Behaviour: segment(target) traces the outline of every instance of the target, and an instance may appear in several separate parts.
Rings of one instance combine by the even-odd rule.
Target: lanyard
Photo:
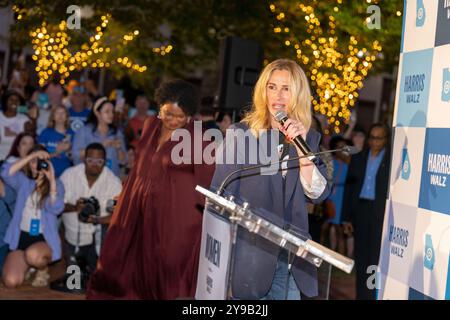
[[[34,190],[31,196],[31,204],[33,205],[34,209],[34,217],[35,219],[39,219],[39,215],[38,213],[39,209],[38,204],[38,195],[37,190]]]

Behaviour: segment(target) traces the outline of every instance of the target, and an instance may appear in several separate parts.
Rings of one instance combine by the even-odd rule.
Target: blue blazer
[[[310,239],[308,224],[307,202],[319,203],[328,197],[331,187],[329,183],[318,199],[309,199],[304,193],[299,174],[299,162],[294,160],[289,162],[286,177],[285,194],[283,200],[283,179],[280,170],[276,170],[276,174],[270,175],[260,175],[261,170],[248,171],[236,176],[226,187],[226,193],[231,194],[242,200],[248,201],[252,208],[261,208],[260,214],[273,223],[286,229],[287,221],[302,234],[306,235]],[[239,227],[235,249],[235,256],[232,280],[232,293],[234,298],[243,299],[259,299],[267,295],[272,283],[280,250],[278,246],[260,236],[246,231]],[[295,257],[293,261],[291,272],[300,291],[307,297],[317,296],[318,292],[316,267],[301,258]],[[248,166],[244,160],[242,164],[231,164],[217,163],[215,173],[211,185],[212,189],[217,189],[228,174],[237,169]],[[219,157],[226,158],[226,153],[233,149],[235,159],[245,157],[240,149],[236,148],[237,143],[231,144],[230,141],[235,141],[239,138],[235,138],[229,141],[225,140],[218,152]],[[319,152],[320,134],[311,128],[307,135],[306,141],[313,152]],[[268,142],[256,138],[259,147],[270,157],[270,139],[264,139]],[[314,161],[322,175],[326,178],[326,168],[324,162],[318,159]],[[229,127],[235,131],[239,129],[247,130],[248,126],[242,122]],[[289,158],[297,156],[296,148],[291,145],[289,151]],[[247,154],[250,147],[246,144],[244,149]],[[262,163],[263,156],[258,156],[258,162]],[[227,135],[232,132],[228,131]]]

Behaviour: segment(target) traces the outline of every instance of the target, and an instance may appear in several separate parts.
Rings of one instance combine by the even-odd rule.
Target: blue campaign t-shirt
[[[69,137],[71,142],[73,142],[74,132],[70,128],[66,131],[66,135],[63,134],[57,131],[53,128],[46,128],[41,133],[38,138],[38,143],[42,144],[47,149],[50,154],[52,154],[56,152],[57,145],[67,136]],[[66,152],[64,152],[57,156],[52,157],[51,161],[54,167],[56,177],[58,177],[68,168],[72,165],[71,161]]]
[[[76,132],[86,124],[90,111],[89,109],[85,109],[81,112],[76,112],[71,106],[68,111],[69,111],[70,127],[72,131],[76,133]]]

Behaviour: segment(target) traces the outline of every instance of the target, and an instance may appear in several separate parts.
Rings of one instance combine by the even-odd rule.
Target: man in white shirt
[[[65,256],[67,264],[75,264],[74,256],[82,257],[85,261],[92,272],[95,268],[96,262],[100,251],[101,243],[103,237],[112,216],[107,211],[107,201],[113,199],[119,195],[122,189],[121,181],[105,166],[106,152],[103,146],[97,143],[92,143],[86,149],[86,156],[84,162],[74,167],[68,169],[61,175],[60,179],[64,185],[65,189],[65,207],[62,219],[65,229]],[[86,208],[86,199],[94,197],[98,200],[99,206],[99,212],[95,215],[90,215],[86,223],[80,221],[80,214],[82,211],[87,212]]]

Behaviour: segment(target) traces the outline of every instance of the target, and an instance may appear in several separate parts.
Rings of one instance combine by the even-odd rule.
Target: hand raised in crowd
[[[59,142],[56,148],[56,153],[58,154],[69,151],[71,148],[71,142],[68,140],[64,140],[60,142]]]
[[[44,174],[50,182],[54,182],[56,180],[55,176],[55,172],[52,164],[51,161],[47,160],[46,161],[48,165],[48,168],[43,170],[42,170]]]
[[[39,150],[41,151],[36,151],[29,155],[31,159],[36,159],[49,160],[50,158],[50,154],[48,152]]]
[[[48,160],[50,159],[50,155],[48,152],[41,150],[33,152],[26,157],[20,159],[13,163],[11,167],[10,166],[9,175],[13,175],[24,167],[30,162],[35,159],[44,160]]]

